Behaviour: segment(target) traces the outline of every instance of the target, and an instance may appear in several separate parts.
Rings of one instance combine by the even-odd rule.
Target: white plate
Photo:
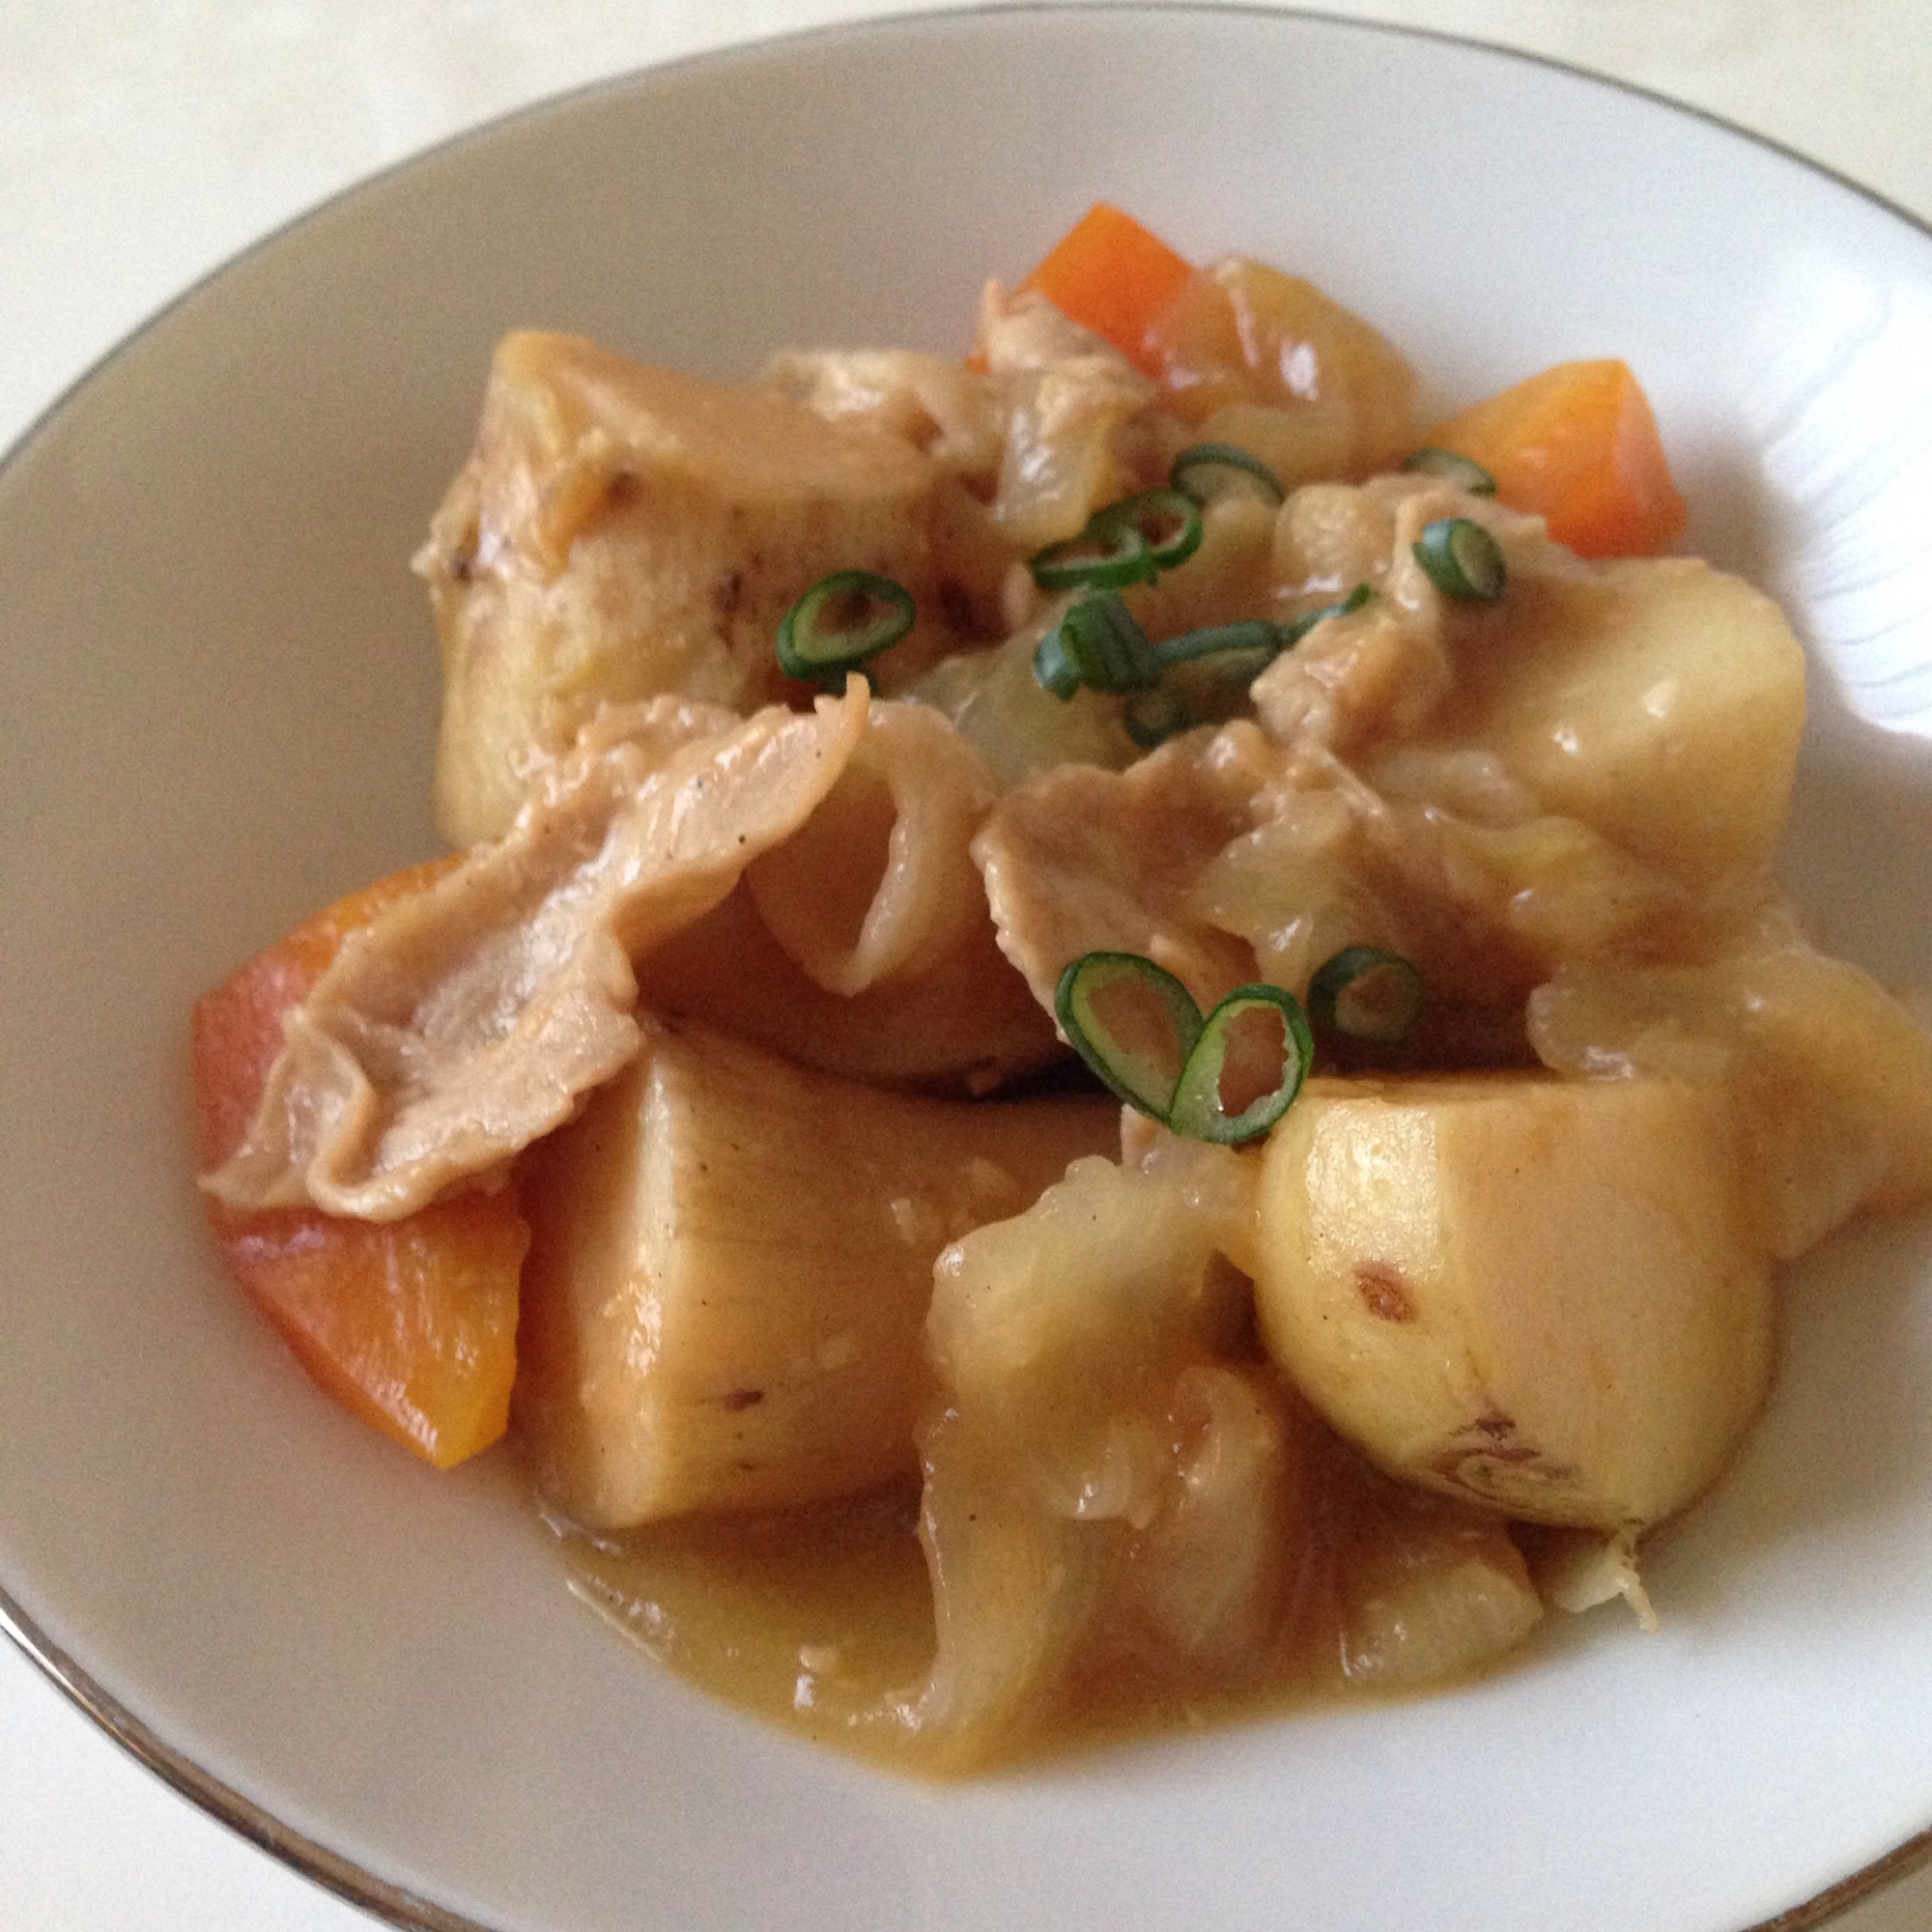
[[[1795,1283],[1783,1385],[1735,1478],[1655,1555],[1658,1639],[1605,1614],[1552,1632],[1519,1668],[1441,1699],[1298,1717],[936,1792],[888,1780],[707,1704],[572,1605],[505,1455],[440,1479],[317,1396],[214,1266],[187,1180],[185,1015],[194,994],[317,903],[432,846],[424,804],[436,678],[427,614],[404,561],[467,441],[492,339],[522,322],[580,329],[656,359],[733,375],[784,342],[962,344],[981,273],[1019,271],[1090,199],[1118,199],[1198,257],[1235,248],[1302,268],[1385,327],[1445,395],[1472,395],[1563,356],[1625,354],[1649,384],[1697,514],[1690,540],[1787,598],[1818,666],[1792,870],[1828,938],[1893,978],[1931,979],[1932,239],[1861,194],[1715,124],[1533,62],[1422,37],[1271,14],[1082,8],[907,20],[699,60],[531,112],[377,181],[253,252],[147,328],[61,406],[0,471],[0,980],[9,1182],[0,1209],[0,1601],[44,1659],[190,1789],[363,1901],[410,1922],[500,1928],[1040,1926],[1728,1932],[1791,1907],[1932,1826],[1932,1278],[1925,1225],[1862,1232]]]

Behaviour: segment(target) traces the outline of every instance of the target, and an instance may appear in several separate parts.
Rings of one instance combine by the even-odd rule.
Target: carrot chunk
[[[453,1196],[394,1223],[371,1224],[301,1209],[238,1213],[210,1199],[206,1209],[230,1269],[318,1384],[361,1418],[436,1465],[446,1468],[498,1438],[506,1427],[514,1372],[519,1276],[529,1235],[510,1194]],[[327,907],[196,1002],[191,1022],[200,1154],[204,1168],[218,1165],[240,1146],[281,1041],[280,1015],[308,992],[350,933],[400,899],[424,889],[456,862],[451,858],[394,874]]]
[[[1162,241],[1120,209],[1103,202],[1093,205],[1020,284],[1021,291],[1038,292],[1068,317],[1115,346],[1151,375],[1159,374],[1144,344],[1149,325],[1179,294],[1192,273],[1191,266]]]
[[[1653,554],[1665,549],[1684,527],[1687,506],[1674,487],[1651,405],[1630,368],[1618,359],[1561,363],[1457,414],[1431,431],[1425,441],[1468,457],[1492,472],[1501,500],[1517,509],[1546,517],[1550,536],[1587,558]]]

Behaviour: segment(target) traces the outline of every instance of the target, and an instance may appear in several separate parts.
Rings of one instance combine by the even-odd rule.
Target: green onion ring
[[[1160,670],[1176,665],[1229,653],[1252,654],[1263,653],[1270,660],[1282,647],[1280,628],[1266,619],[1242,621],[1184,632],[1153,647],[1153,662]]]
[[[1345,948],[1322,964],[1312,977],[1308,991],[1308,1011],[1317,1028],[1354,1038],[1393,1044],[1406,1037],[1419,1014],[1423,997],[1423,979],[1413,963],[1398,955],[1367,945]]]
[[[1044,547],[1030,559],[1029,568],[1037,586],[1047,590],[1112,589],[1153,579],[1158,567],[1152,563],[1146,535],[1130,521],[1100,527],[1097,516],[1077,536]]]
[[[1057,626],[1042,638],[1035,652],[1033,663],[1034,675],[1038,684],[1062,701],[1068,701],[1081,687],[1081,673],[1068,655],[1062,628]]]
[[[1122,588],[1137,582],[1153,582],[1160,572],[1180,565],[1200,548],[1205,529],[1199,503],[1188,493],[1170,487],[1143,491],[1095,511],[1078,535],[1044,548],[1030,558],[1029,567],[1037,585],[1047,590],[1098,590]]]
[[[1175,460],[1170,470],[1170,486],[1203,504],[1232,488],[1252,488],[1270,506],[1279,506],[1285,499],[1285,492],[1273,469],[1236,445],[1205,441],[1183,450]]]
[[[865,570],[845,570],[819,580],[787,611],[779,627],[776,645],[780,666],[789,677],[825,681],[860,665],[903,638],[913,625],[917,610],[910,592],[891,579]]]
[[[1286,990],[1264,982],[1236,987],[1209,1012],[1185,1061],[1172,1099],[1166,1124],[1177,1134],[1231,1146],[1267,1133],[1296,1097],[1314,1057],[1313,1037],[1300,1004]],[[1264,1008],[1279,1012],[1284,1028],[1284,1061],[1281,1081],[1236,1116],[1225,1114],[1220,1090],[1231,1026],[1245,1012]]]
[[[1495,479],[1488,470],[1471,459],[1445,448],[1426,446],[1414,452],[1402,466],[1405,471],[1429,475],[1457,486],[1473,495],[1493,496],[1496,491]]]
[[[1069,697],[1080,683],[1097,691],[1114,692],[1143,689],[1156,682],[1158,674],[1146,633],[1116,592],[1102,592],[1078,599],[1067,607],[1057,627],[1044,638],[1035,653],[1034,668],[1037,680],[1058,696]]]
[[[1170,692],[1193,723],[1222,722],[1239,713],[1256,679],[1266,670],[1280,653],[1281,640],[1275,626],[1264,622],[1214,627],[1181,636],[1155,649],[1164,692]]]
[[[1429,524],[1413,547],[1414,557],[1438,590],[1456,600],[1494,603],[1502,597],[1508,577],[1503,554],[1493,535],[1483,526],[1467,518],[1444,518]]]
[[[1203,1022],[1197,1003],[1181,981],[1141,954],[1095,951],[1073,960],[1064,971],[1056,987],[1055,1011],[1063,1033],[1089,1068],[1122,1101],[1156,1120],[1166,1122],[1175,1094],[1174,1075],[1115,1037],[1095,1009],[1094,1000],[1109,988],[1130,980],[1154,996],[1174,1025],[1179,1063],[1184,1068],[1202,1033]]]
[[[1153,645],[1122,598],[1110,591],[1089,595],[1068,606],[1058,626],[1043,638],[1033,655],[1036,681],[1062,700],[1069,699],[1083,683],[1098,692],[1144,692],[1176,667],[1194,666],[1214,675],[1221,686],[1245,690],[1278,654],[1297,643],[1324,618],[1352,614],[1376,594],[1367,583],[1359,583],[1348,597],[1286,623],[1251,619],[1188,631]],[[1172,707],[1149,702],[1134,706],[1122,720],[1137,744],[1148,750],[1187,725],[1173,722]]]
[[[1189,496],[1178,489],[1162,488],[1140,492],[1096,512],[1088,526],[1088,536],[1097,542],[1105,542],[1123,526],[1137,531],[1146,546],[1150,580],[1160,571],[1173,569],[1194,554],[1202,543],[1205,529],[1199,504]]]

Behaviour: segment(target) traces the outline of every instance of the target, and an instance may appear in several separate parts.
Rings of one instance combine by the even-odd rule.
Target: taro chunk
[[[515,813],[525,754],[560,750],[600,703],[669,694],[748,709],[781,695],[773,639],[783,611],[819,578],[845,567],[881,571],[926,600],[932,465],[915,447],[862,425],[831,421],[766,388],[716,384],[639,364],[572,336],[524,331],[504,338],[494,358],[475,447],[437,513],[416,568],[430,582],[443,656],[444,695],[435,796],[441,830],[458,844],[497,837]]]

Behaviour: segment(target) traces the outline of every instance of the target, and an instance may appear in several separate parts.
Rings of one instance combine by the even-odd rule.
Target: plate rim
[[[64,1697],[134,1760],[201,1811],[280,1863],[349,1903],[409,1932],[498,1932],[497,1928],[393,1885],[312,1837],[282,1823],[273,1813],[202,1768],[136,1716],[39,1628],[0,1583],[0,1629]]]
[[[0,449],[0,481],[95,380],[209,288],[346,203],[384,186],[396,177],[514,125],[636,85],[645,79],[828,37],[891,33],[938,21],[1039,14],[1066,15],[1222,14],[1256,19],[1304,20],[1365,35],[1431,42],[1548,70],[1583,83],[1648,101],[1673,115],[1703,123],[1827,180],[1932,241],[1932,217],[1921,216],[1867,184],[1780,139],[1643,83],[1589,70],[1559,57],[1469,34],[1401,21],[1368,19],[1289,0],[945,0],[933,7],[911,5],[893,13],[817,23],[667,57],[567,86],[464,127],[388,162],[297,210],[185,283],[78,371]]]
[[[69,380],[0,450],[0,487],[108,370],[217,285],[344,207],[510,128],[648,84],[656,78],[767,56],[780,49],[825,40],[882,38],[924,27],[1030,16],[1232,15],[1255,21],[1307,22],[1351,35],[1430,43],[1554,72],[1585,85],[1643,100],[1672,116],[1706,125],[1830,182],[1932,242],[1932,220],[1787,142],[1640,82],[1596,71],[1556,56],[1466,33],[1397,20],[1369,19],[1283,0],[965,0],[956,4],[910,5],[889,14],[822,21],[680,53],[593,77],[517,104],[404,154],[297,210],[185,284]],[[500,1928],[396,1885],[276,1816],[170,1744],[43,1631],[0,1577],[0,1632],[61,1695],[131,1758],[208,1817],[328,1893],[407,1932],[500,1932]],[[1932,1862],[1932,1823],[1926,1828],[1808,1898],[1738,1932],[1811,1932]]]

